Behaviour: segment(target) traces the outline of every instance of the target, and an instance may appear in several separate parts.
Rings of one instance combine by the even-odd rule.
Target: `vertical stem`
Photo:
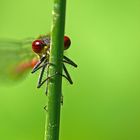
[[[62,61],[63,57],[64,41],[64,36],[65,18],[66,0],[54,0],[53,8],[52,15],[53,13],[53,18],[51,30],[51,42],[50,58],[50,63],[52,63],[56,66],[50,66],[49,69],[49,76],[53,75],[57,72],[61,74],[62,72]],[[59,132],[60,116],[61,98],[62,77],[62,76],[58,75],[54,76],[49,82],[48,87],[48,106],[47,119],[45,131],[45,140],[59,140]]]

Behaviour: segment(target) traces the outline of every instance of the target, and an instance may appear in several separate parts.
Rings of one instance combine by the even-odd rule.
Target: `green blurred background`
[[[61,113],[61,125],[60,140],[135,140],[140,140],[140,54],[140,1],[136,0],[119,0],[115,1],[109,0],[88,0],[87,2],[79,0],[73,1],[69,0],[67,3],[66,26],[66,34],[70,36],[72,40],[71,48],[65,53],[80,66],[76,69],[68,67],[74,82],[74,85],[69,85],[67,81],[63,79],[63,84],[64,104]],[[6,85],[4,86],[0,86],[0,140],[43,140],[44,134],[44,126],[46,114],[43,108],[46,103],[46,97],[44,93],[45,87],[40,90],[36,89],[37,77],[39,75],[33,75],[29,74],[25,79],[13,86]],[[23,39],[29,37],[36,37],[39,35],[50,31],[51,21],[51,17],[52,1],[48,0],[26,0],[22,1],[16,0],[0,0],[0,38],[8,38]]]

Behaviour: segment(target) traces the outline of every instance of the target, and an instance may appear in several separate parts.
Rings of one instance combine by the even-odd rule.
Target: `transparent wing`
[[[32,51],[31,46],[31,42],[32,44],[33,39],[26,39],[22,41],[18,41],[9,39],[0,39],[0,81],[4,82],[15,81],[18,79],[21,79],[29,68],[29,63],[35,56],[35,55]]]

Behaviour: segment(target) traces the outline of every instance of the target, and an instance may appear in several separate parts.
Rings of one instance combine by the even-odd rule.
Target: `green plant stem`
[[[61,74],[62,74],[62,61],[63,57],[64,41],[64,37],[65,19],[65,14],[66,4],[66,0],[54,0],[52,15],[53,13],[53,20],[51,30],[51,44],[50,57],[49,59],[50,63],[54,64],[54,66],[50,66],[49,69],[49,76],[54,75],[56,72],[59,73],[50,80],[48,84],[48,103],[47,120],[45,130],[45,140],[59,140],[59,133],[60,115],[61,99],[62,93],[61,89],[62,85],[62,76],[58,74]]]

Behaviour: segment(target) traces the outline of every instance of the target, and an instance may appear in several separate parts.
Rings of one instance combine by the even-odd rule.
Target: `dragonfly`
[[[0,53],[1,51],[0,60],[0,78],[2,82],[7,81],[5,82],[13,81],[17,81],[22,78],[24,78],[26,73],[30,70],[32,74],[36,73],[39,69],[40,70],[40,74],[39,75],[37,84],[37,88],[39,88],[45,83],[49,84],[47,83],[50,79],[58,74],[67,79],[70,84],[73,84],[73,82],[65,64],[68,64],[74,67],[78,67],[76,66],[78,65],[69,58],[64,55],[63,56],[62,64],[63,68],[63,73],[59,73],[57,72],[53,75],[52,76],[48,76],[48,68],[50,65],[54,65],[49,62],[50,54],[50,45],[51,39],[49,34],[46,35],[41,35],[37,38],[36,39],[30,38],[20,41],[7,39],[0,40]],[[69,48],[71,44],[71,40],[68,36],[64,36],[64,51],[68,49]],[[46,95],[48,90],[46,86]],[[45,77],[45,80],[44,77],[45,74],[47,74]],[[33,46],[31,47],[28,46]]]

